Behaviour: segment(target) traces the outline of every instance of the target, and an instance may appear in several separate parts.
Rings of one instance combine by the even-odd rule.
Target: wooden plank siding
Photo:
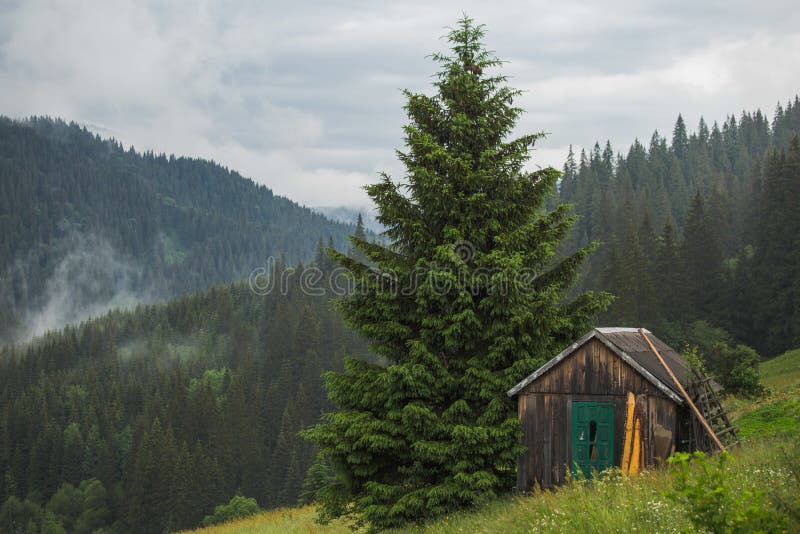
[[[663,393],[601,342],[592,338],[584,345],[576,349],[574,353],[560,362],[546,373],[527,386],[520,392],[520,396],[535,393],[560,394],[611,395],[626,396],[628,391],[667,398]]]
[[[645,467],[663,462],[664,449],[671,450],[677,442],[676,435],[678,410],[676,404],[600,341],[593,338],[523,389],[518,396],[518,411],[523,434],[522,443],[529,451],[520,457],[518,469],[518,489],[530,490],[536,482],[542,487],[549,488],[563,483],[571,460],[571,437],[572,403],[576,401],[601,401],[614,403],[614,465],[620,465],[624,441],[624,429],[627,406],[627,392],[633,392],[637,397],[637,405],[642,418],[642,436]],[[667,432],[671,432],[671,441],[665,444]],[[661,437],[656,441],[656,431]]]

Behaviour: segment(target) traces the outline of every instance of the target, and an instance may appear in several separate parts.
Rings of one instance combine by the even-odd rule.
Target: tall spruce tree
[[[683,158],[685,156],[688,146],[688,138],[685,123],[680,113],[679,115],[673,130],[672,149],[679,158]]]
[[[722,254],[719,244],[719,238],[715,233],[705,207],[705,200],[698,189],[693,200],[687,217],[682,250],[684,274],[687,285],[687,296],[691,307],[687,312],[687,316],[696,319],[712,317],[715,311],[720,293],[721,284]]]
[[[356,239],[360,241],[366,241],[367,238],[362,216],[360,212],[359,212],[357,217],[355,233],[353,234]],[[361,263],[367,263],[366,256],[356,247],[358,246],[351,245],[348,255],[352,258]]]
[[[668,217],[658,239],[653,263],[652,276],[656,291],[660,297],[661,313],[666,321],[674,321],[683,316],[687,305],[682,297],[686,293],[684,271],[681,267],[680,250],[673,221]]]
[[[352,242],[371,260],[373,268],[337,252],[332,256],[353,275],[357,288],[338,305],[345,318],[387,363],[379,366],[348,358],[344,372],[326,374],[328,393],[338,408],[305,434],[329,457],[338,477],[318,492],[322,518],[347,516],[378,529],[426,520],[456,508],[473,505],[512,487],[515,479],[519,429],[514,403],[504,392],[590,326],[594,315],[608,303],[609,295],[586,293],[566,302],[563,292],[573,283],[581,263],[594,247],[590,245],[564,258],[555,257],[574,220],[565,204],[547,213],[542,206],[561,173],[551,168],[530,172],[523,168],[540,133],[509,138],[522,109],[513,105],[520,92],[506,85],[506,77],[495,73],[502,63],[481,42],[485,30],[465,16],[448,35],[451,52],[432,56],[441,66],[432,96],[405,91],[409,121],[405,128],[406,151],[398,154],[406,169],[405,181],[398,185],[388,176],[365,188],[375,203],[391,244],[384,246],[353,237]]]
[[[753,297],[752,306],[755,310],[755,331],[761,333],[761,337],[753,339],[759,349],[771,356],[797,346],[800,341],[800,283],[800,206],[800,137],[795,136],[788,149],[771,153],[766,165],[759,221],[757,226]]]

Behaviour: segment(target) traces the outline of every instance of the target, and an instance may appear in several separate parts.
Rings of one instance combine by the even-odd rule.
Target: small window
[[[596,421],[592,420],[589,427],[589,457],[590,461],[595,461],[597,458],[596,442],[597,434],[597,425]]]

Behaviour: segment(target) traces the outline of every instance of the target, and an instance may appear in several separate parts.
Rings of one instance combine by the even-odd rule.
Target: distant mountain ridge
[[[368,207],[340,206],[319,206],[311,209],[320,213],[333,220],[349,224],[355,224],[359,213],[362,217],[364,226],[367,231],[379,234],[386,229],[376,220],[376,215],[374,211]]]
[[[0,341],[8,341],[74,322],[115,305],[173,296],[244,278],[271,256],[284,258],[289,264],[312,259],[319,240],[331,240],[336,248],[346,249],[355,225],[333,221],[211,161],[126,150],[114,139],[105,139],[76,124],[48,118],[32,118],[20,122],[0,116]]]

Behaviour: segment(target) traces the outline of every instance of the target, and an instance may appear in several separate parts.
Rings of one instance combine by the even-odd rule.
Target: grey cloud
[[[106,2],[66,4],[36,0],[7,4],[0,20],[0,81],[4,95],[0,113],[16,116],[48,113],[106,128],[122,141],[135,147],[215,159],[305,204],[355,204],[367,201],[358,185],[374,179],[377,169],[400,173],[393,151],[402,144],[402,88],[429,92],[435,66],[426,55],[447,48],[440,36],[465,11],[487,26],[487,44],[509,63],[503,68],[513,84],[527,91],[521,103],[529,110],[519,129],[552,132],[539,146],[537,163],[560,165],[569,143],[588,147],[609,137],[617,150],[625,150],[634,137],[648,138],[655,127],[667,132],[680,111],[694,124],[701,113],[712,121],[743,108],[760,107],[770,113],[777,101],[789,99],[800,88],[800,69],[786,69],[796,56],[800,15],[791,2],[559,2],[400,2],[186,2],[162,3]],[[732,83],[718,83],[728,76],[736,77]],[[762,76],[782,66],[782,73]]]

